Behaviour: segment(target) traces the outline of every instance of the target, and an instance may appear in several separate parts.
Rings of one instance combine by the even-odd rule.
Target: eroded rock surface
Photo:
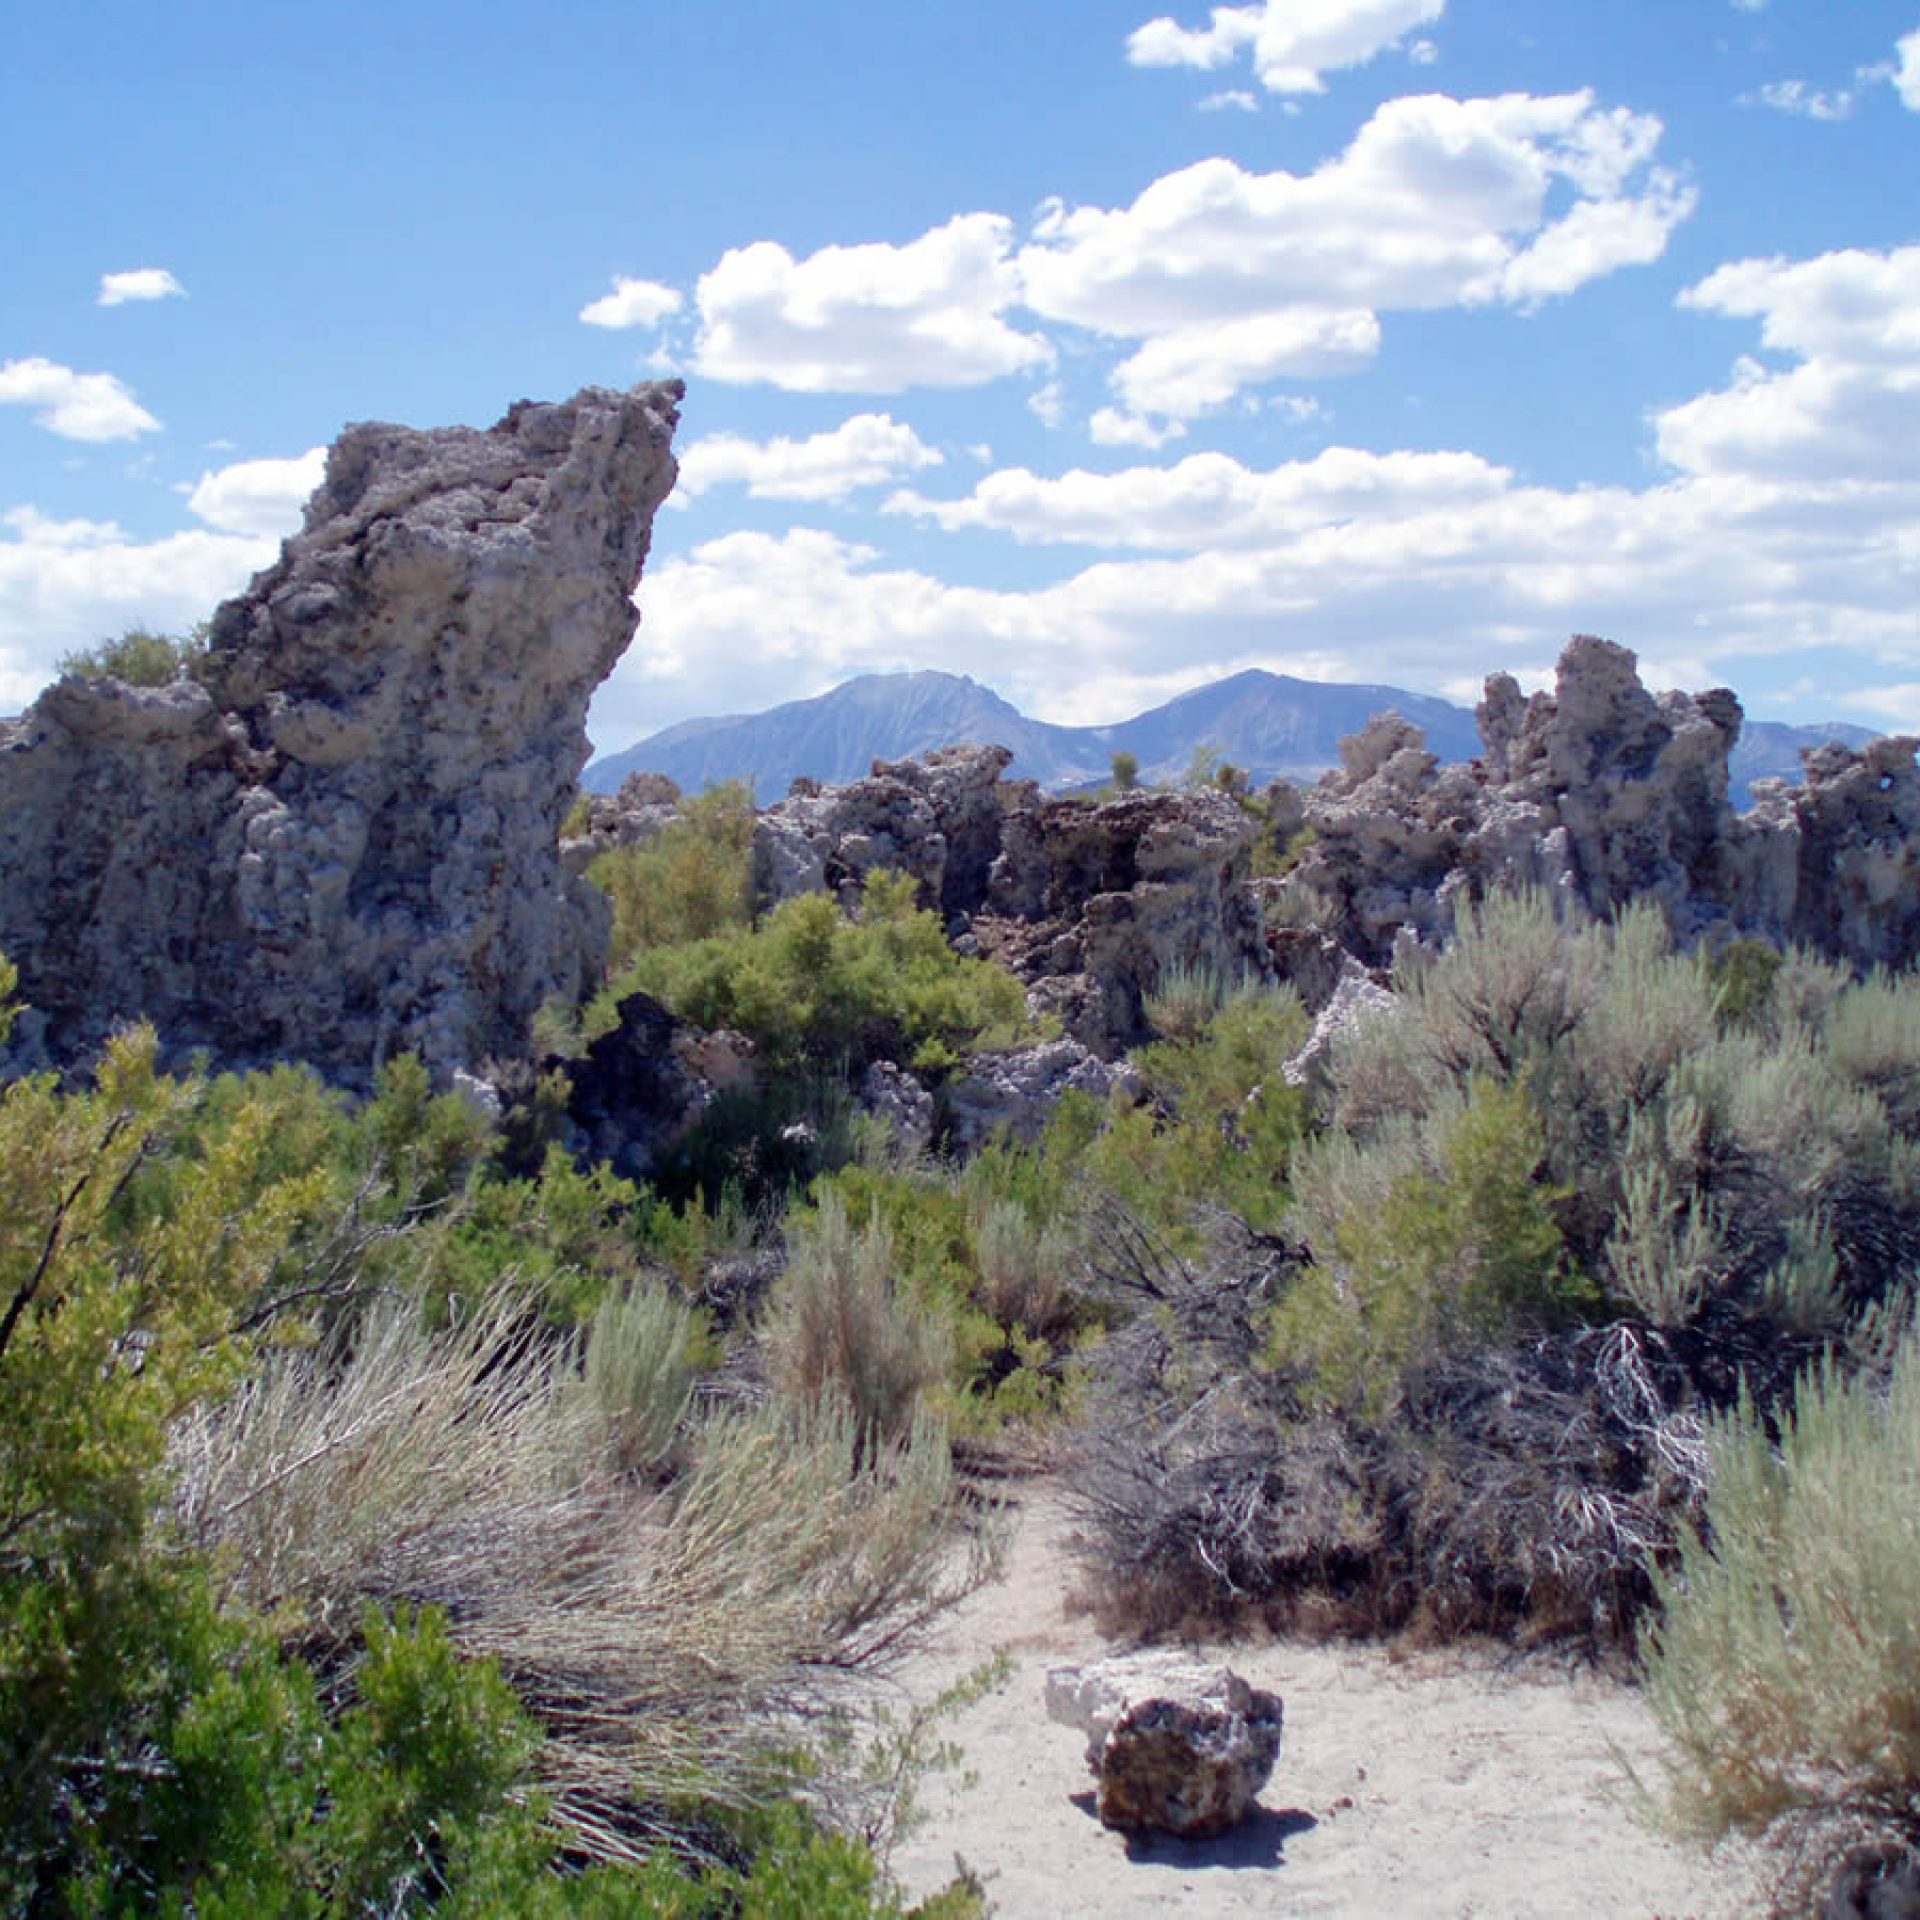
[[[1009,1051],[976,1053],[945,1090],[954,1145],[969,1153],[1000,1133],[1023,1142],[1037,1141],[1066,1093],[1084,1093],[1104,1106],[1117,1094],[1132,1103],[1144,1098],[1145,1086],[1138,1072],[1127,1061],[1107,1062],[1068,1036]]]
[[[1272,1772],[1282,1742],[1283,1704],[1278,1695],[1254,1687],[1230,1668],[1161,1655],[1117,1657],[1081,1667],[1056,1668],[1048,1674],[1046,1694],[1049,1718],[1087,1733],[1087,1763],[1097,1782],[1097,1811],[1104,1825],[1130,1832],[1162,1831],[1192,1839],[1222,1834],[1245,1818]]]
[[[964,951],[990,954],[1024,978],[1035,1006],[1058,1015],[1072,1037],[1106,1057],[1147,1036],[1143,999],[1178,970],[1208,971],[1223,979],[1266,978],[1272,972],[1249,872],[1255,824],[1233,799],[1216,791],[1134,793],[1109,802],[1042,798],[1031,782],[1003,780],[1007,749],[963,745],[898,763],[876,762],[871,778],[835,788],[806,784],[759,816],[754,841],[755,894],[764,906],[807,891],[831,891],[852,908],[868,871],[891,866],[915,877],[924,904],[940,909]]]
[[[350,426],[330,451],[324,480],[277,564],[216,614],[203,672],[160,690],[68,677],[0,737],[0,937],[56,1058],[84,1058],[113,1023],[146,1015],[173,1051],[204,1045],[223,1061],[299,1057],[348,1082],[363,1082],[386,1054],[412,1048],[445,1080],[457,1069],[522,1050],[534,1009],[595,973],[605,940],[604,904],[562,869],[557,834],[586,753],[587,701],[628,644],[653,515],[676,476],[670,445],[682,389],[670,382],[623,394],[591,388],[560,404],[519,403],[491,430]]]
[[[1537,883],[1601,915],[1630,898],[1657,901],[1682,939],[1738,932],[1804,944],[1855,965],[1902,961],[1920,947],[1920,779],[1913,738],[1884,738],[1859,751],[1832,744],[1808,756],[1805,786],[1765,781],[1753,812],[1736,816],[1729,802],[1728,761],[1743,720],[1732,692],[1650,694],[1628,649],[1584,635],[1562,653],[1554,692],[1525,698],[1509,675],[1490,677],[1478,714],[1485,750],[1480,761],[1441,767],[1408,723],[1386,715],[1343,744],[1343,764],[1302,797],[1315,842],[1289,883],[1317,890],[1327,904],[1324,931],[1372,966],[1387,964],[1399,939],[1442,940],[1452,931],[1456,899],[1502,884]]]

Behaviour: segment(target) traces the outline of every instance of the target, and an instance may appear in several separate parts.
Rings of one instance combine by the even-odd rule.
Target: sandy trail
[[[1047,1667],[1118,1650],[1066,1607],[1068,1525],[1055,1490],[1042,1480],[1016,1490],[1015,1531],[1003,1579],[971,1597],[902,1676],[911,1697],[924,1700],[1004,1647],[1015,1662],[1011,1681],[950,1724],[976,1784],[936,1774],[923,1789],[926,1823],[896,1850],[892,1867],[916,1898],[952,1877],[956,1854],[981,1875],[1002,1920],[1116,1920],[1170,1913],[1510,1917],[1573,1916],[1713,1920],[1765,1912],[1754,1855],[1731,1847],[1709,1855],[1659,1839],[1634,1819],[1613,1748],[1644,1767],[1658,1752],[1657,1738],[1634,1692],[1596,1677],[1511,1667],[1478,1652],[1396,1658],[1376,1648],[1245,1642],[1214,1650],[1255,1683],[1282,1693],[1287,1716],[1283,1752],[1258,1813],[1232,1835],[1212,1843],[1128,1842],[1096,1821],[1080,1734],[1047,1721],[1042,1695]]]

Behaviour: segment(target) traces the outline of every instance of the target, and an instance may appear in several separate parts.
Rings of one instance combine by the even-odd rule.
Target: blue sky
[[[687,379],[680,492],[658,519],[636,642],[594,707],[603,750],[691,714],[759,708],[872,668],[968,671],[1044,718],[1104,722],[1248,665],[1470,698],[1495,668],[1538,685],[1573,630],[1630,644],[1657,685],[1735,685],[1754,715],[1920,728],[1920,0],[1274,0],[1157,14],[1152,1],[629,5],[227,4],[82,0],[15,10],[0,61],[0,712],[31,699],[61,652],[140,622],[183,628],[273,556],[332,436],[350,419],[490,423],[512,402],[676,371]]]

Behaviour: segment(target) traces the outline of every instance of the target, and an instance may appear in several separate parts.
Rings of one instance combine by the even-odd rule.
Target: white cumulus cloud
[[[696,285],[700,324],[694,363],[699,374],[729,382],[766,382],[789,390],[891,393],[917,386],[967,387],[1052,362],[1053,350],[1045,340],[1013,328],[1002,315],[1020,298],[1010,223],[1003,215],[963,214],[903,245],[883,243],[827,247],[800,260],[772,240],[728,251]]]
[[[1899,63],[1892,75],[1892,82],[1903,103],[1910,110],[1920,113],[1920,28],[1895,43]]]
[[[306,500],[320,484],[325,472],[326,449],[318,446],[295,458],[264,458],[239,462],[203,474],[188,496],[189,508],[210,526],[222,532],[264,538],[284,538],[299,529]]]
[[[0,516],[11,537],[0,538],[0,711],[18,711],[51,679],[61,654],[98,643],[137,624],[168,632],[184,632],[275,557],[272,540],[196,529],[149,542],[133,541],[114,523],[57,519],[23,506]]]
[[[1210,158],[1155,180],[1125,208],[1048,206],[1018,258],[1026,305],[1046,318],[1152,344],[1118,369],[1115,388],[1131,412],[1184,419],[1221,404],[1239,389],[1292,371],[1320,375],[1363,364],[1378,349],[1378,312],[1494,302],[1530,306],[1623,267],[1656,259],[1695,201],[1691,190],[1654,161],[1662,127],[1654,116],[1600,107],[1585,93],[1458,100],[1442,95],[1405,96],[1380,106],[1343,152],[1310,173],[1251,173],[1227,158]]]
[[[1248,52],[1261,83],[1271,92],[1322,92],[1325,72],[1362,65],[1400,42],[1406,33],[1441,17],[1446,0],[1260,0],[1257,4],[1213,7],[1206,27],[1188,29],[1169,16],[1157,18],[1135,30],[1127,41],[1127,58],[1135,66],[1217,68]]]
[[[1840,250],[1801,262],[1755,258],[1725,265],[1680,295],[1682,307],[1760,321],[1760,344],[1795,363],[1782,369],[1747,357],[1736,368],[1730,385],[1667,411],[1657,423],[1660,452],[1687,472],[1791,480],[1920,481],[1920,246],[1888,251]]]
[[[1131,409],[1186,420],[1224,405],[1239,391],[1280,377],[1313,378],[1334,375],[1363,367],[1378,353],[1381,329],[1376,315],[1369,309],[1332,310],[1299,307],[1238,319],[1180,327],[1151,338],[1113,372],[1113,387]]]
[[[1157,420],[1114,407],[1101,407],[1092,414],[1088,423],[1089,436],[1095,444],[1109,446],[1131,446],[1152,450],[1185,435],[1187,429],[1181,422],[1164,419]]]
[[[1472,453],[1399,451],[1382,454],[1335,446],[1308,458],[1257,471],[1220,452],[1195,453],[1167,467],[1141,466],[1106,474],[1077,469],[1055,478],[1043,478],[1022,467],[989,474],[966,498],[943,502],[905,491],[888,501],[888,511],[929,519],[945,529],[991,528],[1028,543],[1196,552],[1211,548],[1259,546],[1368,516],[1401,518],[1489,501],[1507,492],[1513,476]]]
[[[165,269],[151,267],[102,274],[96,304],[110,307],[132,302],[148,302],[170,297],[185,297],[185,290],[173,273]]]
[[[116,376],[106,373],[81,373],[38,356],[0,363],[0,403],[34,406],[36,423],[65,439],[97,443],[131,439],[160,429],[160,422],[138,403],[132,391]]]
[[[583,323],[607,329],[651,328],[682,308],[683,296],[675,289],[652,280],[616,276],[614,290],[589,303],[580,310],[577,318]]]
[[[926,445],[910,427],[885,414],[865,413],[850,417],[837,428],[802,439],[778,438],[762,443],[731,434],[709,436],[692,443],[681,456],[677,492],[694,498],[719,484],[740,483],[756,498],[816,501],[839,498],[858,489],[893,482],[914,471],[942,464],[941,452]]]

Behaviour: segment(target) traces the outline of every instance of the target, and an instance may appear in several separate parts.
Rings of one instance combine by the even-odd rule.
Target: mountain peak
[[[685,721],[591,764],[582,779],[589,791],[612,792],[631,771],[664,772],[688,792],[727,779],[746,779],[762,804],[784,793],[798,775],[838,783],[864,776],[875,759],[896,760],[949,744],[998,744],[1013,751],[1010,773],[1056,789],[1092,786],[1108,779],[1115,752],[1131,752],[1147,782],[1178,782],[1206,755],[1242,767],[1257,785],[1278,777],[1308,782],[1339,761],[1339,741],[1390,708],[1424,729],[1429,747],[1444,761],[1469,760],[1481,750],[1473,713],[1445,700],[1388,686],[1309,681],[1252,667],[1195,688],[1125,721],[1098,727],[1058,726],[1028,718],[999,693],[963,674],[925,668],[857,675],[825,693],[753,714]],[[1737,786],[1771,773],[1799,778],[1798,750],[1828,736],[1828,730],[1754,725],[1743,738],[1732,768]]]

